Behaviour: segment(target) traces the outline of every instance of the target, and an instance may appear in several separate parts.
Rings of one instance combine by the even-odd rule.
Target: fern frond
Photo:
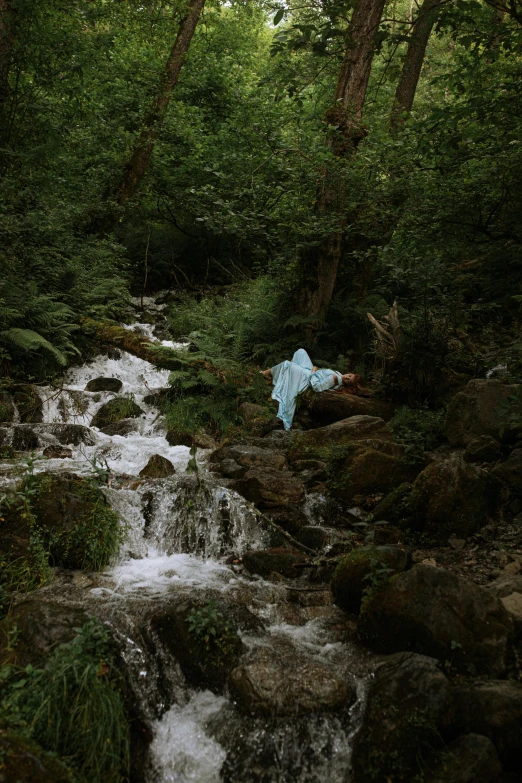
[[[67,366],[67,358],[62,352],[40,334],[30,329],[14,328],[0,332],[0,338],[9,344],[22,352],[31,353],[41,349],[52,355],[56,362],[61,366]]]

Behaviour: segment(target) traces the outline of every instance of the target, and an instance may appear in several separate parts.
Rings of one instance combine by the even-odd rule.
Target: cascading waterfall
[[[168,371],[158,370],[149,363],[122,351],[118,358],[103,355],[67,373],[62,388],[41,388],[44,422],[35,426],[41,446],[57,442],[52,426],[74,423],[89,429],[82,442],[71,446],[73,458],[37,460],[36,470],[66,471],[87,474],[101,465],[110,470],[111,479],[104,490],[111,506],[119,513],[126,534],[118,562],[102,575],[89,575],[81,600],[84,606],[111,626],[140,715],[150,724],[153,733],[147,772],[149,783],[257,783],[343,783],[349,779],[350,740],[356,728],[364,699],[363,677],[353,677],[353,650],[339,638],[321,615],[322,607],[299,605],[300,584],[279,584],[243,575],[233,562],[250,549],[265,548],[269,539],[251,505],[206,472],[203,454],[198,475],[187,475],[188,447],[168,445],[165,424],[155,407],[145,401],[149,394],[167,386]],[[190,688],[173,653],[165,649],[147,618],[173,601],[182,601],[185,597],[222,598],[245,607],[264,624],[242,635],[246,649],[292,650],[311,661],[326,661],[356,682],[357,697],[353,706],[340,713],[320,713],[303,716],[253,717],[241,715],[228,696]],[[145,411],[130,434],[110,436],[90,426],[94,415],[109,400],[122,395],[130,397]],[[137,479],[139,473],[154,453],[171,460],[177,473],[167,479]],[[123,384],[119,393],[84,391],[88,381],[100,377],[118,378]],[[78,600],[78,587],[62,584],[45,588],[59,600]],[[137,323],[128,328],[144,330],[151,338],[151,327]]]

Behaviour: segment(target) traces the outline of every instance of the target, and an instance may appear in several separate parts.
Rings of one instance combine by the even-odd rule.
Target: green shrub
[[[444,415],[443,411],[431,411],[424,409],[413,409],[404,405],[394,416],[388,425],[393,435],[394,440],[405,447],[408,460],[413,462],[422,461],[424,457],[424,453],[437,447],[443,440],[442,428]]]
[[[11,666],[5,666],[0,672],[3,681],[1,709],[3,727],[9,727],[39,743],[47,751],[54,752],[73,769],[87,778],[106,783],[118,783],[126,779],[129,765],[129,728],[121,691],[123,681],[115,668],[107,630],[96,621],[86,623],[73,641],[56,649],[43,669],[36,670],[29,666],[21,673]]]

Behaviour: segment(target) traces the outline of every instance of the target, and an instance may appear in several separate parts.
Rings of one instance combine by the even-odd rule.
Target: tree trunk
[[[407,51],[394,99],[390,121],[390,132],[394,133],[404,124],[405,116],[411,111],[423,63],[428,42],[436,17],[434,10],[441,2],[441,0],[424,0],[414,24],[412,36],[408,45]]]
[[[348,158],[354,154],[358,144],[367,133],[361,122],[363,108],[374,52],[374,38],[382,16],[385,0],[358,0],[348,28],[346,50],[336,86],[334,105],[327,110],[324,120],[336,130],[328,134],[326,143],[337,158]],[[320,243],[318,247],[308,248],[301,253],[301,286],[296,295],[296,307],[301,316],[307,321],[305,331],[312,340],[319,324],[324,318],[334,290],[338,269],[343,253],[343,230],[347,219],[341,219],[336,230]],[[329,171],[324,170],[323,185],[317,198],[317,211],[323,214],[332,214],[336,205],[342,205],[342,186]]]
[[[0,112],[8,97],[9,93],[9,72],[11,61],[13,38],[13,13],[10,0],[0,0]]]
[[[183,63],[206,0],[189,0],[187,12],[181,23],[175,42],[165,68],[161,86],[153,101],[133,153],[125,167],[123,178],[117,189],[117,202],[122,205],[135,194],[148,168],[157,138],[167,110],[173,88],[176,86]]]

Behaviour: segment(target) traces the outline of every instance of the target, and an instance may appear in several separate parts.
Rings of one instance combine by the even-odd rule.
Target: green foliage
[[[379,591],[389,583],[391,576],[395,573],[394,569],[374,559],[370,561],[371,570],[363,578],[363,582],[367,583],[364,588],[362,594],[361,609],[363,609],[366,602],[370,601]]]
[[[432,411],[425,409],[413,409],[404,405],[394,416],[388,425],[393,435],[394,440],[405,447],[407,460],[414,462],[422,462],[426,451],[431,451],[443,442],[443,428],[444,410]]]
[[[121,692],[122,682],[116,668],[107,630],[96,621],[90,621],[82,627],[71,643],[64,644],[54,651],[43,669],[34,669],[31,665],[22,671],[10,666],[4,666],[0,671],[2,686],[1,710],[3,727],[8,727],[35,740],[46,750],[57,754],[76,772],[89,779],[117,783],[126,779],[129,765],[129,728]]]
[[[200,607],[192,609],[187,618],[189,625],[189,633],[204,646],[207,652],[217,652],[225,658],[234,653],[237,647],[237,634],[233,625],[225,617],[218,607],[215,601],[210,601]]]

